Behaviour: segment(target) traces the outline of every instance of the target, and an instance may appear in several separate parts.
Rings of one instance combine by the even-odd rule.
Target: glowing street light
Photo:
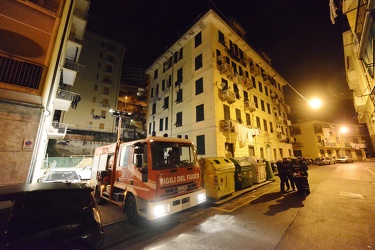
[[[287,83],[290,88],[294,91],[302,98],[308,103],[311,108],[316,109],[320,108],[322,104],[322,101],[318,98],[314,98],[310,100],[307,99],[300,93],[291,85],[288,83]]]
[[[308,102],[311,108],[316,109],[320,108],[322,106],[322,102],[321,100],[317,98],[314,98],[309,101]]]

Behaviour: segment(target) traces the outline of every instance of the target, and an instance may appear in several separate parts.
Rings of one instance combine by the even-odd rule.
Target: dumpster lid
[[[211,157],[209,158],[205,158],[203,159],[207,162],[205,163],[206,165],[208,161],[212,166],[213,166],[215,170],[219,170],[219,169],[223,170],[226,169],[230,169],[235,168],[234,164],[229,158],[221,157]]]
[[[255,165],[261,165],[265,164],[264,160],[262,158],[255,156],[247,156],[246,159],[250,162]]]
[[[243,157],[236,157],[234,158],[230,158],[230,160],[232,160],[236,165],[236,163],[241,166],[249,166],[253,165],[247,158]]]

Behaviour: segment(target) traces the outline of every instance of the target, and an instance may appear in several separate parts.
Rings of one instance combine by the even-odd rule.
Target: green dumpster
[[[253,168],[251,163],[245,158],[241,157],[242,158],[236,157],[238,158],[230,158],[230,160],[234,163],[235,167],[235,177],[234,175],[235,183],[235,189],[236,191],[241,190],[248,187],[251,187],[253,184],[252,168]]]
[[[203,180],[202,181],[202,186],[205,188],[207,197],[209,197],[218,200],[226,196],[230,195],[235,191],[234,182],[234,177],[235,167],[233,162],[229,158],[219,157],[210,157],[206,158],[200,158],[200,168],[201,166]]]

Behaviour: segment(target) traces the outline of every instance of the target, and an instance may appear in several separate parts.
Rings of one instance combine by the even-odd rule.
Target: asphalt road
[[[106,239],[103,246],[104,249],[250,249],[368,249],[375,248],[375,163],[371,162],[352,163],[323,166],[310,166],[309,179],[311,194],[306,197],[297,196],[295,192],[279,193],[279,179],[237,197],[219,205],[210,203],[150,224],[139,226],[131,225],[126,219],[105,226]]]

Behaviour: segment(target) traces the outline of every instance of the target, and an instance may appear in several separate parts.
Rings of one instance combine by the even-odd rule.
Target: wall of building
[[[36,140],[36,132],[38,128],[42,111],[41,108],[12,103],[8,103],[0,102],[0,158],[2,161],[0,171],[0,185],[7,185],[21,183],[26,183],[29,172],[30,164],[32,158]]]

